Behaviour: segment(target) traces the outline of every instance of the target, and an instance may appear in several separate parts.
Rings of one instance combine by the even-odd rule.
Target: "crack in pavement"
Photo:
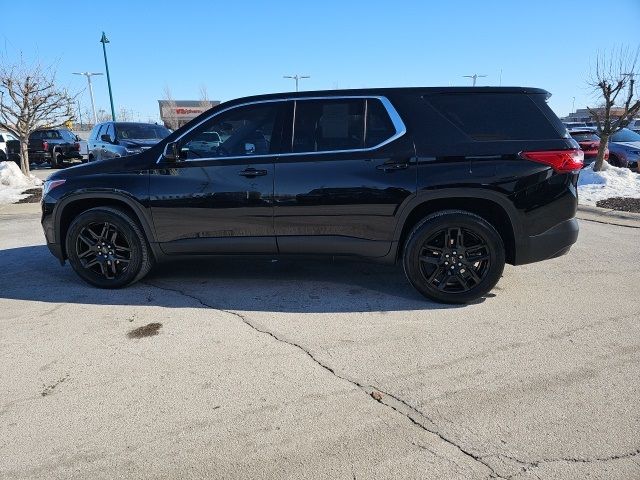
[[[546,463],[566,462],[569,463],[586,463],[605,462],[623,459],[630,458],[640,455],[640,448],[632,451],[621,454],[604,457],[583,458],[579,457],[568,457],[544,458],[533,461],[528,461],[512,456],[504,454],[494,454],[485,456],[481,458],[489,458],[493,457],[504,458],[514,461],[522,465],[530,468],[537,467],[541,464]]]
[[[640,454],[640,449],[635,451],[617,456],[590,459],[572,458],[543,459],[536,461],[526,461],[503,454],[480,455],[459,444],[453,439],[440,431],[437,424],[433,420],[418,409],[400,398],[371,385],[366,385],[357,380],[336,372],[333,368],[319,360],[316,356],[300,344],[276,334],[262,326],[249,320],[246,316],[234,311],[219,308],[204,301],[195,295],[186,292],[180,289],[162,286],[146,282],[139,282],[158,289],[180,294],[197,302],[204,307],[233,315],[253,330],[271,337],[278,342],[294,347],[302,352],[319,366],[334,376],[351,384],[364,392],[375,401],[402,415],[417,427],[437,437],[444,442],[453,447],[466,457],[482,465],[489,470],[489,478],[510,479],[540,465],[541,463],[562,462],[588,463],[599,461],[606,461],[632,457]],[[486,459],[495,457],[508,459],[520,464],[521,470],[511,475],[505,476],[499,473]],[[433,451],[429,451],[435,455]]]

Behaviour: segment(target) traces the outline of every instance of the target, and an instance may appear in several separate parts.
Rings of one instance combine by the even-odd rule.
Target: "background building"
[[[197,116],[214,106],[220,104],[220,101],[197,100],[193,101],[189,100],[159,100],[160,118],[166,127],[174,130],[184,125]]]
[[[562,121],[567,122],[592,122],[596,119],[592,117],[588,110],[585,108],[583,109],[578,109],[574,112],[561,119]],[[620,107],[611,107],[611,115],[612,119],[616,119],[620,117],[624,112],[624,108]],[[600,115],[604,115],[604,109],[600,107],[591,109]]]

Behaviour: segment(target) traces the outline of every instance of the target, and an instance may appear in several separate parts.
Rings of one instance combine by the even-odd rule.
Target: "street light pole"
[[[575,113],[575,98],[577,97],[573,96],[572,99],[573,97],[572,108],[572,113]]]
[[[301,75],[295,74],[297,75],[286,75],[282,78],[293,79],[295,80],[296,88],[296,92],[298,92],[299,80],[302,79],[307,79],[311,77],[307,75]]]
[[[106,49],[106,43],[110,43],[106,36],[105,32],[102,32],[102,36],[100,42],[103,46],[103,51],[107,78],[111,109],[112,119],[114,121],[116,121],[115,111],[114,107],[110,77],[107,58]]]
[[[91,103],[94,121],[94,125],[98,123],[97,118],[95,107],[94,96],[92,87],[91,76],[96,75],[103,75],[102,73],[84,72],[73,72],[73,74],[86,76],[88,82],[88,86],[90,94]]]
[[[471,78],[473,82],[472,81],[472,86],[474,87],[476,86],[476,82],[478,78],[483,78],[488,76],[483,74],[481,75],[475,74],[473,75],[464,75],[463,77],[467,78]]]

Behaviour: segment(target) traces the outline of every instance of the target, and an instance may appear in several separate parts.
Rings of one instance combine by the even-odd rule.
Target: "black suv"
[[[221,104],[202,114],[157,145],[137,155],[79,166],[53,174],[45,184],[42,221],[49,249],[62,262],[68,258],[75,272],[90,284],[105,288],[123,287],[143,277],[156,261],[180,255],[209,254],[314,254],[354,256],[390,263],[401,262],[410,282],[423,295],[442,302],[464,303],[485,295],[499,281],[505,262],[520,265],[565,254],[578,237],[576,183],[584,154],[546,103],[548,92],[535,88],[472,88],[396,88],[276,94],[244,98]]]
[[[168,129],[163,126],[155,124],[131,122],[105,122],[96,125],[91,132],[87,143],[89,161],[107,159],[132,155],[140,153],[155,145],[171,133]]]

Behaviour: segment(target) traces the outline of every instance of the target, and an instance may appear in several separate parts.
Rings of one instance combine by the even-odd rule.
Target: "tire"
[[[140,226],[126,213],[118,209],[109,207],[96,207],[81,213],[70,225],[65,241],[66,252],[70,263],[76,274],[89,284],[99,288],[120,288],[131,284],[143,278],[153,266],[153,259],[145,236]],[[113,237],[114,232],[118,233]]]
[[[502,274],[505,263],[505,251],[502,239],[494,227],[483,218],[470,212],[459,210],[447,210],[432,214],[417,223],[408,236],[403,248],[403,267],[409,282],[423,295],[429,299],[444,303],[463,304],[482,298],[496,285]]]
[[[608,162],[610,165],[621,168],[626,167],[628,166],[628,162],[624,162],[615,155],[610,154]]]

